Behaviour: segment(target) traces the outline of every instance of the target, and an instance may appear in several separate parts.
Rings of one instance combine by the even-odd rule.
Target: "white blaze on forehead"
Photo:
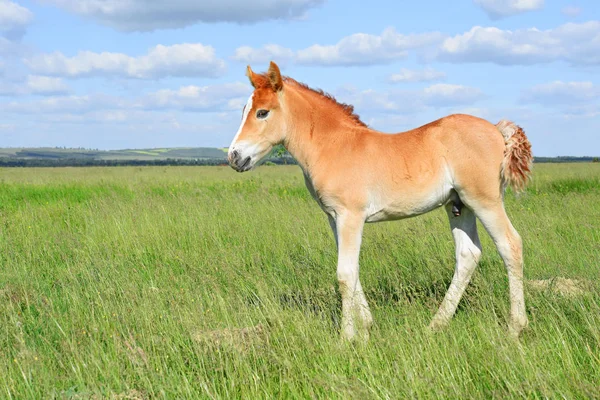
[[[245,107],[243,113],[241,124],[230,146],[230,150],[231,149],[237,140],[242,131],[243,128],[249,113],[252,107],[252,102],[254,93],[252,94],[251,94]]]

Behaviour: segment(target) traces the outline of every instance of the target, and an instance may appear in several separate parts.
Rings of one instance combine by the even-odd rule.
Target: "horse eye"
[[[256,116],[259,119],[263,119],[267,117],[269,113],[269,110],[267,110],[261,109],[257,111]]]

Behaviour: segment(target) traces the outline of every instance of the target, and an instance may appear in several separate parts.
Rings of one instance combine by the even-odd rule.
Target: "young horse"
[[[412,217],[445,205],[456,248],[456,262],[454,276],[445,297],[429,327],[436,328],[446,325],[454,313],[481,255],[481,247],[477,232],[476,217],[480,220],[494,241],[507,269],[511,302],[509,328],[510,334],[516,337],[528,323],[524,305],[522,241],[507,216],[503,202],[505,188],[509,185],[518,190],[523,189],[528,180],[532,159],[531,146],[522,129],[511,122],[502,121],[495,125],[470,115],[451,115],[410,131],[397,134],[385,134],[368,128],[353,111],[354,107],[336,102],[334,98],[287,77],[282,77],[276,64],[272,62],[266,74],[255,74],[248,65],[247,74],[254,89],[244,109],[241,124],[227,154],[231,167],[240,172],[248,171],[270,152],[274,145],[282,143],[300,164],[308,189],[328,217],[338,248],[337,276],[342,299],[342,338],[352,339],[358,332],[366,336],[373,320],[359,278],[359,254],[364,223]]]

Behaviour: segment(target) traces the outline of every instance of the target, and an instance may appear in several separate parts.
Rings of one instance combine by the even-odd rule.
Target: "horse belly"
[[[437,190],[419,195],[411,194],[407,193],[403,195],[395,197],[392,201],[384,201],[374,198],[368,208],[366,222],[375,222],[388,221],[408,218],[426,213],[442,206],[458,198],[451,186],[445,186]]]

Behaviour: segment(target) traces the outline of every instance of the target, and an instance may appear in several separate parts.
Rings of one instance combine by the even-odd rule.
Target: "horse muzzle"
[[[228,160],[229,164],[232,168],[238,172],[245,172],[249,170],[253,167],[252,157],[248,156],[247,157],[243,157],[238,150],[234,150],[228,154]]]

